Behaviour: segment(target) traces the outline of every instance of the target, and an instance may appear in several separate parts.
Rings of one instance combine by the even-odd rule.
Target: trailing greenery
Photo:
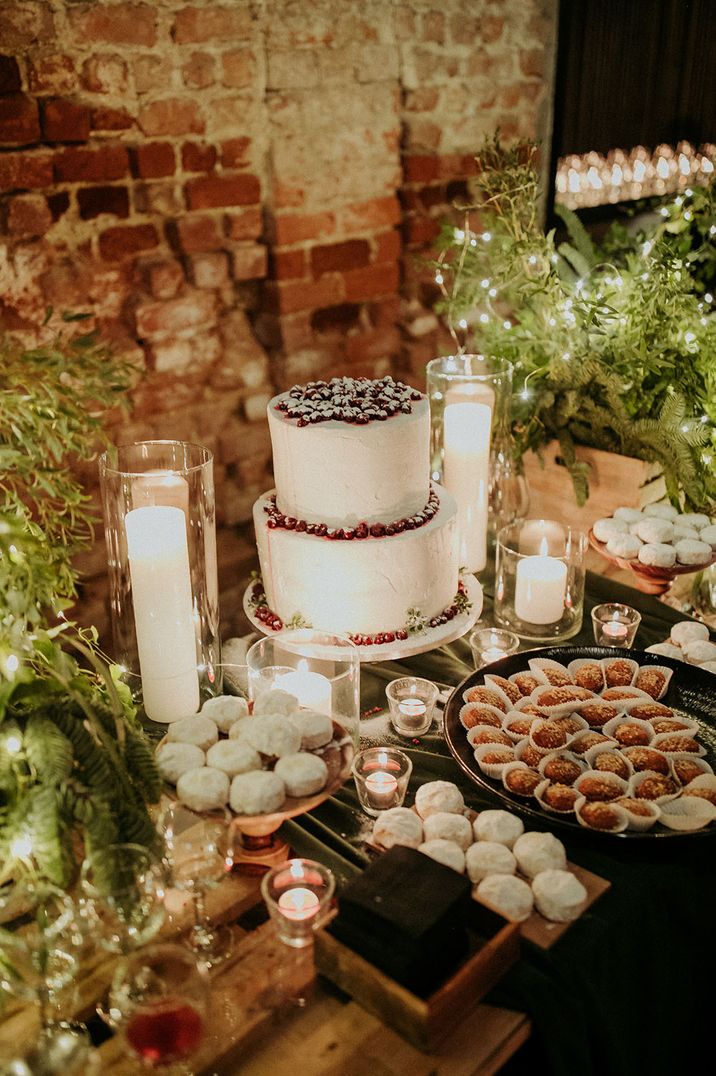
[[[444,226],[439,242],[440,255],[433,265],[442,296],[436,308],[445,315],[458,351],[483,351],[512,360],[515,368],[513,430],[519,455],[557,438],[581,505],[588,495],[588,468],[575,456],[575,445],[581,444],[635,456],[659,465],[671,501],[686,508],[711,509],[716,498],[716,323],[704,282],[716,259],[714,189],[696,189],[670,202],[643,230],[632,234],[617,224],[598,248],[573,212],[559,207],[570,241],[557,244],[554,230],[545,233],[539,222],[539,191],[535,144],[525,143],[506,150],[496,137],[487,141],[479,155],[475,205],[465,207],[464,227]]]
[[[133,373],[128,365],[118,362],[88,333],[41,348],[27,349],[9,336],[0,341],[0,885],[26,874],[64,888],[70,883],[84,854],[94,857],[117,841],[139,843],[153,850],[158,840],[146,806],[159,798],[160,784],[153,754],[136,715],[129,690],[98,649],[95,631],[80,631],[63,616],[77,591],[72,556],[91,541],[93,521],[88,501],[70,463],[91,460],[102,441],[101,417],[108,408],[124,404]],[[121,865],[101,856],[107,890],[121,885]]]

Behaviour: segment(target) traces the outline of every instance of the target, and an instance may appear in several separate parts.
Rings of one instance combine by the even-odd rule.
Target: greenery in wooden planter
[[[0,341],[0,883],[27,873],[64,887],[72,880],[82,855],[89,852],[103,887],[110,891],[121,876],[121,867],[106,854],[107,846],[120,841],[155,847],[156,835],[146,805],[159,799],[160,782],[150,746],[140,725],[128,690],[98,649],[94,631],[82,631],[64,617],[74,597],[77,578],[71,557],[91,541],[93,518],[86,498],[69,462],[90,459],[102,441],[101,416],[107,409],[123,404],[134,372],[102,348],[92,334],[81,334],[70,340],[57,339],[49,346],[29,350],[10,337]]]
[[[482,351],[511,359],[516,370],[513,427],[518,454],[557,438],[581,505],[588,495],[588,467],[575,458],[575,445],[582,444],[656,462],[662,470],[669,499],[683,507],[712,510],[716,496],[716,320],[703,281],[715,262],[716,208],[713,189],[695,189],[674,199],[633,235],[619,224],[598,247],[572,212],[559,208],[571,240],[557,245],[554,231],[545,232],[539,221],[539,187],[534,143],[504,149],[497,138],[488,140],[478,156],[475,205],[465,207],[464,227],[444,226],[439,243],[440,255],[433,265],[442,296],[436,308],[445,315],[458,351]]]

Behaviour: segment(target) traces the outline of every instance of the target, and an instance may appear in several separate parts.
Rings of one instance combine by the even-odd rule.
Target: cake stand
[[[634,575],[636,588],[645,593],[659,596],[664,595],[668,592],[675,578],[681,575],[702,571],[716,562],[716,552],[708,561],[694,565],[675,565],[670,568],[646,565],[637,560],[618,557],[614,556],[607,552],[606,544],[597,540],[591,529],[588,536],[591,547],[607,560],[624,570],[629,571]]]
[[[382,644],[362,645],[357,647],[361,663],[398,660],[423,653],[454,641],[462,636],[473,627],[482,612],[483,596],[481,585],[474,576],[465,576],[460,578],[466,590],[470,606],[445,624],[434,628],[427,628],[417,633],[409,635],[407,639]],[[277,633],[283,629],[272,629],[255,616],[255,606],[251,604],[254,583],[249,583],[243,595],[243,607],[245,614],[255,629],[265,635]]]

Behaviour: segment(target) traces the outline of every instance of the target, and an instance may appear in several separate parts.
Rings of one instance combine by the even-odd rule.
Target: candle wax
[[[327,677],[308,669],[307,662],[302,659],[297,668],[276,678],[273,686],[294,695],[302,706],[331,716],[332,708],[332,691],[331,684]]]
[[[490,664],[504,658],[506,655],[504,651],[497,648],[490,648],[481,652],[481,656],[485,664]]]
[[[285,918],[297,922],[303,921],[311,918],[317,913],[320,903],[318,897],[311,890],[300,886],[288,890],[281,895],[278,901],[278,906]]]
[[[444,413],[443,484],[456,499],[458,508],[458,531],[460,550],[460,561],[470,572],[484,569],[486,562],[488,512],[490,434],[492,414],[491,407],[484,403],[463,403],[447,404]]]
[[[602,634],[612,640],[622,640],[627,638],[628,632],[626,625],[611,620],[602,626]]]
[[[407,717],[422,718],[426,712],[426,706],[424,702],[417,698],[407,698],[399,702],[398,708],[403,715]]]
[[[378,771],[370,774],[366,779],[365,785],[369,801],[374,808],[387,808],[392,806],[398,786],[396,778],[386,771]]]

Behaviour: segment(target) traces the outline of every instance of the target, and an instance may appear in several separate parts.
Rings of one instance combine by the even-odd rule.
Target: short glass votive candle
[[[477,629],[470,634],[469,641],[475,666],[478,669],[497,661],[514,653],[518,650],[520,643],[519,637],[513,632],[501,628],[488,627]]]
[[[501,529],[497,535],[494,616],[498,624],[516,633],[520,638],[537,642],[559,642],[570,638],[579,632],[582,624],[585,582],[585,556],[588,549],[588,540],[585,534],[559,522],[545,519],[519,520]]]
[[[434,708],[439,694],[439,688],[432,681],[414,677],[403,677],[390,682],[386,688],[386,695],[389,705],[390,717],[393,728],[401,736],[410,738],[424,734],[432,724]]]
[[[318,862],[307,859],[292,859],[274,868],[264,875],[261,882],[261,892],[280,939],[286,944],[294,948],[302,948],[312,943],[314,931],[324,924],[330,912],[335,886],[335,879],[331,871]]]
[[[635,638],[641,619],[641,614],[636,610],[626,605],[617,603],[604,603],[594,608],[591,613],[595,643],[602,646],[632,648]]]
[[[387,747],[366,748],[355,756],[352,771],[359,800],[364,811],[374,817],[386,810],[403,805],[412,768],[412,762],[405,753],[395,748]]]

